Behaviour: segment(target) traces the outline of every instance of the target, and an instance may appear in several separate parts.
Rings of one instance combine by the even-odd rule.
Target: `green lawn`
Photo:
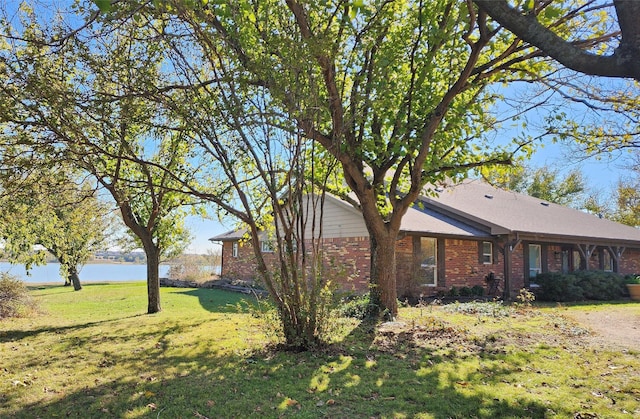
[[[273,339],[259,319],[235,309],[243,295],[214,290],[162,289],[163,312],[146,316],[146,286],[142,283],[117,283],[105,285],[88,285],[79,293],[63,287],[49,287],[32,291],[44,312],[36,317],[0,321],[0,417],[108,417],[127,418],[322,417],[447,418],[640,417],[640,353],[631,351],[597,349],[586,344],[585,331],[562,317],[565,308],[541,308],[506,317],[497,317],[451,313],[440,307],[404,308],[400,312],[405,325],[377,330],[372,325],[344,322],[336,333],[334,346],[320,353],[281,353],[269,349]],[[630,310],[638,311],[638,304],[627,304]],[[584,305],[570,310],[590,309]]]

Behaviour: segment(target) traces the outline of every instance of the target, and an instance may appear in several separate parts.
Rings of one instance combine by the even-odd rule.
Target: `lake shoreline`
[[[88,264],[83,266],[79,273],[80,282],[82,283],[139,281],[146,281],[147,275],[147,266],[144,264],[122,263],[106,263],[102,264]],[[52,263],[33,267],[28,274],[23,265],[13,265],[5,262],[0,264],[0,272],[5,272],[20,279],[27,284],[51,283],[56,284],[65,282],[65,278],[60,276],[60,263]],[[170,265],[164,264],[160,266],[159,277],[167,277],[170,269]]]

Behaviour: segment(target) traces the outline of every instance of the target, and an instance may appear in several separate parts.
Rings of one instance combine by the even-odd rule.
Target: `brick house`
[[[640,272],[640,230],[529,196],[495,188],[479,180],[468,180],[463,183],[435,188],[436,194],[422,197],[404,216],[397,244],[397,285],[399,298],[431,295],[457,287],[487,286],[485,279],[491,273],[500,280],[500,286],[514,296],[522,288],[534,285],[536,275],[543,272],[570,272],[576,270],[606,270],[624,274]],[[342,289],[365,292],[369,281],[369,238],[361,213],[354,207],[339,199],[328,196],[323,209],[322,250],[327,269],[326,273],[341,284]],[[251,244],[243,241],[243,231],[232,231],[209,239],[222,242],[222,276],[243,279],[253,278],[255,274]],[[275,260],[267,241],[260,243],[267,259]]]

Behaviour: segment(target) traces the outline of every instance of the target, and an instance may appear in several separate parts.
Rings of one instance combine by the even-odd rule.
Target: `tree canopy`
[[[60,271],[67,285],[73,284],[76,291],[81,289],[79,270],[97,250],[101,250],[108,246],[109,240],[113,239],[112,218],[112,206],[98,198],[96,190],[90,183],[78,176],[73,176],[76,171],[56,165],[52,167],[39,167],[26,173],[7,165],[7,154],[3,153],[3,168],[9,172],[2,176],[2,193],[0,197],[0,235],[4,241],[3,253],[11,262],[24,264],[28,271],[32,266],[46,263],[47,251],[56,257],[60,263]]]
[[[578,169],[573,170],[563,176],[558,168],[546,166],[536,168],[527,166],[516,166],[503,171],[489,170],[483,170],[483,177],[490,183],[504,189],[522,193],[561,205],[582,209],[585,204],[587,186],[582,172]]]
[[[188,206],[195,204],[192,198],[177,191],[172,178],[164,168],[169,168],[185,177],[191,174],[186,159],[192,150],[184,135],[185,129],[164,118],[158,107],[139,92],[147,92],[158,80],[163,59],[148,30],[131,21],[118,27],[105,27],[94,13],[77,4],[75,11],[81,16],[86,13],[88,23],[70,34],[67,21],[50,16],[48,21],[41,23],[42,17],[24,4],[19,24],[3,22],[2,74],[4,82],[1,87],[8,111],[1,115],[4,135],[34,150],[45,150],[47,159],[60,159],[92,175],[100,187],[109,192],[118,207],[124,222],[147,255],[148,313],[160,311],[158,267],[162,257],[182,252],[191,237],[184,224]]]
[[[510,164],[516,152],[530,152],[531,140],[525,134],[502,146],[493,141],[494,128],[511,117],[509,110],[498,115],[494,106],[504,98],[499,89],[516,83],[542,87],[566,102],[581,102],[593,111],[624,112],[633,109],[634,101],[619,98],[618,91],[586,86],[563,74],[544,52],[500,26],[471,1],[321,2],[242,0],[234,3],[178,0],[145,2],[126,0],[115,2],[97,1],[104,15],[80,6],[76,9],[83,23],[45,34],[35,18],[23,23],[24,32],[5,36],[20,53],[4,59],[2,68],[9,82],[2,89],[13,101],[5,107],[9,122],[22,121],[21,129],[39,138],[64,144],[65,156],[92,173],[108,191],[117,180],[150,194],[152,206],[136,215],[132,196],[114,194],[125,221],[145,245],[165,207],[155,206],[161,195],[172,202],[178,189],[217,203],[224,211],[251,225],[254,240],[260,225],[254,211],[262,215],[278,206],[280,190],[302,175],[294,169],[301,152],[332,157],[343,175],[333,184],[311,177],[305,178],[349,200],[362,212],[371,240],[371,301],[392,318],[397,312],[395,280],[395,244],[403,217],[419,195],[437,193],[433,185],[445,180],[457,181],[482,166]],[[590,13],[589,2],[568,2],[556,7],[531,0],[538,22],[559,34],[590,34],[580,45],[589,49],[606,48],[615,35],[609,20]],[[544,114],[544,135],[581,140],[590,137],[624,139],[632,120],[624,122],[617,132],[558,111],[558,103],[554,111]],[[513,109],[513,117],[551,101],[535,92],[520,103],[525,109]],[[296,153],[288,154],[289,138],[294,139]],[[266,187],[252,187],[259,177]],[[585,91],[593,103],[579,99]]]
[[[244,1],[228,4],[191,5],[178,1],[157,7],[172,16],[179,32],[164,31],[163,36],[190,36],[189,57],[197,56],[202,61],[223,58],[229,67],[224,80],[216,80],[222,90],[234,90],[241,84],[267,90],[274,110],[291,116],[296,127],[335,158],[342,169],[343,183],[334,185],[332,191],[345,197],[350,189],[356,197],[352,202],[362,211],[371,239],[371,276],[373,301],[394,315],[396,310],[394,245],[402,217],[420,194],[434,192],[424,187],[446,179],[461,179],[472,169],[490,164],[509,164],[515,151],[527,148],[526,141],[517,140],[510,146],[500,148],[490,142],[492,126],[498,119],[488,111],[499,96],[486,87],[518,81],[545,82],[554,69],[551,63],[541,58],[540,51],[492,24],[485,12],[469,3],[452,2],[312,3],[291,1],[285,3]],[[577,28],[578,22],[561,16],[549,17],[548,23],[567,31]]]

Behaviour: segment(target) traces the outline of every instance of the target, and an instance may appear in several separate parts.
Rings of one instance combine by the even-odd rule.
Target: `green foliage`
[[[350,296],[341,298],[339,302],[337,303],[336,314],[341,317],[348,317],[360,320],[363,320],[371,316],[373,309],[369,294]]]
[[[32,298],[24,284],[20,279],[5,272],[0,272],[0,320],[12,317],[19,317],[28,315],[33,313],[37,306],[35,302]]]
[[[196,184],[189,160],[194,154],[185,126],[147,93],[156,89],[157,84],[167,81],[161,71],[166,62],[156,42],[147,42],[156,30],[129,19],[109,27],[108,19],[94,18],[95,12],[79,4],[73,9],[81,21],[85,15],[87,23],[73,36],[67,37],[68,23],[53,15],[38,15],[38,9],[17,14],[21,24],[13,26],[9,21],[0,21],[2,33],[12,39],[12,44],[0,50],[2,58],[3,93],[12,99],[10,107],[15,110],[15,117],[7,118],[2,137],[8,144],[21,144],[27,153],[33,153],[49,161],[60,160],[94,177],[100,188],[107,191],[117,206],[135,246],[145,250],[149,267],[149,297],[148,312],[160,311],[158,273],[160,260],[180,254],[192,239],[183,219],[197,207],[198,201],[180,192],[184,184]],[[65,38],[58,48],[33,46],[48,45],[51,38]]]
[[[480,297],[484,296],[485,290],[483,286],[475,285],[477,286],[470,287],[466,286],[458,287],[453,286],[447,291],[446,295],[450,297],[455,297],[459,296],[464,297],[471,297],[475,296]]]
[[[111,0],[94,0],[94,2],[98,7],[101,12],[105,13],[110,11],[111,9]]]
[[[402,217],[428,183],[461,180],[471,169],[487,164],[507,164],[512,158],[511,146],[497,147],[491,141],[491,129],[497,125],[496,118],[487,111],[499,96],[486,91],[489,85],[517,80],[534,79],[552,68],[546,60],[528,60],[530,52],[527,48],[516,48],[517,40],[506,31],[492,31],[473,6],[452,2],[349,2],[340,6],[330,2],[278,2],[247,0],[233,3],[209,2],[206,7],[180,8],[174,12],[179,25],[186,24],[198,36],[183,44],[172,43],[172,49],[180,48],[175,60],[184,60],[180,71],[196,69],[190,79],[214,79],[220,101],[210,114],[222,111],[221,123],[232,120],[234,133],[229,137],[247,137],[248,130],[240,132],[238,127],[255,127],[269,135],[283,128],[289,138],[297,130],[340,164],[344,175],[328,187],[343,197],[346,184],[355,194],[374,240],[373,264],[389,265],[391,256],[378,252],[396,239]],[[395,269],[372,269],[374,303],[395,313],[397,304],[394,278],[380,279],[377,275],[394,276]],[[254,143],[242,145],[234,155],[241,176],[256,164],[243,157],[245,150],[257,151]],[[245,188],[242,193],[257,199],[262,189]],[[528,149],[527,145],[518,142],[513,149]],[[327,185],[326,179],[314,178],[315,183]],[[206,94],[209,104],[217,95]],[[267,143],[259,149],[271,149],[274,145]],[[194,68],[191,59],[203,63]],[[278,176],[272,176],[271,183],[277,184]],[[232,75],[221,79],[219,74]]]
[[[535,294],[526,288],[522,288],[516,297],[516,301],[515,305],[520,308],[530,308],[532,304],[536,298]]]
[[[28,174],[22,174],[20,169],[14,171],[16,161],[6,159],[5,153],[4,167],[10,170],[14,175],[0,177],[2,192],[0,196],[0,234],[4,240],[3,255],[13,263],[24,264],[28,271],[32,266],[46,263],[47,250],[60,262],[60,274],[79,289],[77,274],[79,270],[96,251],[106,248],[114,232],[112,226],[111,206],[98,197],[92,185],[76,176],[70,166],[57,164],[49,167],[46,161],[31,162],[31,168]],[[46,250],[37,250],[36,245],[42,246]]]
[[[537,276],[535,282],[540,286],[535,291],[537,298],[542,301],[556,301],[560,302],[590,300],[614,300],[623,297],[626,293],[623,276],[611,272],[591,271],[577,271],[569,274],[553,273],[544,273]]]
[[[515,166],[501,169],[489,168],[482,170],[482,176],[492,184],[504,189],[522,193],[547,201],[576,208],[582,208],[586,205],[584,195],[586,188],[586,184],[583,174],[578,170],[574,170],[563,176],[560,174],[560,170],[546,166],[538,168],[532,168],[525,166]]]
[[[474,285],[476,286],[471,287],[471,295],[483,297],[481,296],[484,296],[485,290],[485,288],[479,285]]]
[[[627,275],[624,277],[625,283],[626,284],[640,284],[640,275]]]

